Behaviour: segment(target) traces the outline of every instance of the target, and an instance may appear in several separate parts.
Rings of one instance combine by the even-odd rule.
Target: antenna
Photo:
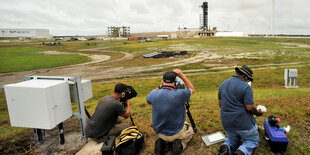
[[[274,20],[275,12],[275,0],[272,0],[272,11],[271,24],[271,35],[274,36],[274,26],[275,18]]]

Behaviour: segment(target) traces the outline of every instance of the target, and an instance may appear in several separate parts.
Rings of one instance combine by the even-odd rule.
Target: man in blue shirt
[[[253,115],[261,116],[263,113],[254,106],[253,92],[251,86],[247,83],[253,80],[252,76],[253,72],[248,66],[244,65],[240,68],[235,68],[237,75],[230,78],[224,81],[221,85],[219,89],[218,95],[221,117],[222,124],[227,136],[227,138],[223,145],[220,147],[219,154],[222,155],[231,154],[238,155],[247,154],[245,155],[251,154],[254,148],[257,147],[259,139],[257,128],[256,120]],[[240,140],[243,139],[241,146],[240,144]]]
[[[191,94],[193,94],[195,90],[193,85],[183,73],[180,69],[176,69],[172,71],[168,71],[163,75],[163,79],[161,84],[158,89],[152,90],[147,96],[147,102],[152,105],[152,117],[153,127],[155,131],[159,136],[155,143],[155,154],[164,154],[165,148],[165,142],[172,142],[172,154],[179,154],[186,146],[193,136],[194,132],[192,127],[185,121],[186,115],[185,107],[185,103],[189,101]],[[183,80],[185,84],[188,89],[175,89],[176,83],[176,76],[178,76]]]

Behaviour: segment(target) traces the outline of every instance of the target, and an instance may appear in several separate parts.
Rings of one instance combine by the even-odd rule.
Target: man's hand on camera
[[[127,106],[130,106],[131,105],[131,101],[129,100],[127,100],[126,104],[127,102]]]
[[[183,72],[179,69],[174,69],[173,72],[174,72],[179,76],[183,75]]]
[[[189,80],[183,73],[180,69],[174,69],[173,71],[182,79],[186,86],[186,87],[190,89],[192,95],[195,91],[195,89],[191,82]]]

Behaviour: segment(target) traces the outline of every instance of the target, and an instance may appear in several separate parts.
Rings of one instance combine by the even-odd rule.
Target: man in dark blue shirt
[[[222,124],[227,136],[227,138],[223,145],[220,148],[219,153],[220,155],[233,154],[239,155],[246,154],[246,155],[251,154],[253,150],[258,144],[259,138],[256,121],[253,115],[261,116],[263,113],[254,106],[253,92],[251,86],[247,83],[253,80],[252,76],[253,72],[248,66],[244,65],[240,68],[235,68],[237,75],[230,78],[224,81],[221,85],[219,89],[218,95],[221,117]],[[240,146],[240,138],[243,138],[243,142]]]
[[[168,71],[164,74],[162,82],[158,89],[152,90],[147,96],[147,102],[152,105],[152,117],[153,127],[155,131],[159,136],[155,143],[155,154],[164,154],[165,148],[165,142],[172,142],[172,154],[179,154],[186,146],[193,136],[194,133],[193,130],[185,120],[186,116],[185,109],[185,103],[189,101],[191,94],[193,94],[195,90],[192,84],[182,72],[181,70],[176,69],[172,71]],[[188,89],[175,89],[176,81],[176,76],[178,76],[183,80],[185,84]]]

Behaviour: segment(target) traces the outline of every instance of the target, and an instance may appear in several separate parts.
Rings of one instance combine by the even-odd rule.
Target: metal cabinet
[[[4,86],[10,120],[11,126],[20,127],[36,128],[45,129],[51,129],[55,127],[60,123],[64,121],[72,116],[72,111],[70,97],[69,86],[68,82],[64,81],[56,80],[31,80],[13,84],[9,84]]]

